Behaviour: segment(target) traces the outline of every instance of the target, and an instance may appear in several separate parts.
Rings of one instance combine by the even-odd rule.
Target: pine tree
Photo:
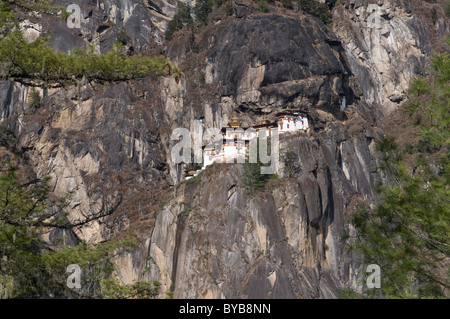
[[[247,157],[246,161],[243,165],[244,170],[243,177],[243,183],[247,194],[256,194],[265,187],[266,182],[273,176],[270,174],[261,174],[261,167],[266,165],[262,163],[259,155],[259,151],[260,143],[259,138],[257,138],[256,143],[256,148],[257,152],[256,157],[256,163],[250,162],[248,154],[245,156]],[[271,148],[270,143],[270,139],[265,138],[265,143],[267,143],[267,149],[270,150]]]
[[[91,297],[102,298],[153,298],[158,292],[158,286],[153,282],[136,282],[131,285],[120,285],[115,278],[110,258],[135,245],[134,239],[130,237],[117,241],[108,241],[91,247],[82,242],[75,246],[67,246],[64,242],[64,238],[60,241],[49,242],[43,239],[45,235],[56,229],[63,229],[68,232],[77,227],[111,214],[120,202],[112,203],[110,211],[100,212],[86,219],[70,222],[65,211],[67,204],[67,198],[51,199],[49,178],[20,184],[18,177],[18,169],[10,168],[0,176],[0,298],[35,298],[65,296],[75,298]],[[67,265],[78,264],[83,271],[82,289],[75,290],[67,288]]]
[[[397,141],[392,137],[382,137],[377,144],[377,149],[381,156],[381,169],[387,181],[378,187],[380,201],[373,210],[363,206],[354,217],[352,222],[356,229],[359,241],[353,246],[360,251],[367,263],[377,263],[381,268],[381,288],[382,296],[388,298],[448,298],[450,285],[450,207],[449,203],[450,193],[450,167],[449,163],[450,147],[450,116],[449,112],[450,76],[450,53],[444,53],[434,57],[431,77],[414,79],[410,88],[411,99],[409,114],[419,129],[419,136],[427,141],[431,147],[429,153],[415,153],[407,162],[400,152]]]
[[[173,36],[174,32],[180,30],[184,25],[192,23],[191,12],[190,8],[186,5],[182,3],[179,3],[177,8],[177,12],[175,14],[173,18],[168,24],[167,28],[165,32],[165,39],[167,40],[171,40]]]
[[[35,87],[33,87],[30,89],[29,96],[29,103],[31,107],[37,108],[40,106],[41,102],[39,93]]]
[[[196,21],[200,23],[200,24],[207,25],[209,21],[208,16],[212,11],[214,7],[214,3],[213,0],[197,0],[194,8],[195,18],[196,16]]]
[[[179,70],[175,67],[164,57],[151,58],[136,54],[130,57],[121,51],[119,46],[114,47],[111,51],[101,55],[94,54],[90,47],[86,50],[78,49],[69,54],[53,51],[48,37],[41,37],[31,43],[26,42],[17,23],[19,15],[28,14],[34,11],[38,11],[44,15],[57,15],[58,10],[64,9],[53,5],[50,1],[44,0],[27,1],[23,0],[13,0],[9,1],[2,1],[0,7],[0,80],[10,80],[22,83],[26,85],[32,84],[42,86],[60,86],[77,84],[79,81],[86,80],[93,82],[103,83],[113,81],[121,81],[153,75],[165,75],[164,69],[168,64],[172,70],[171,74],[175,77],[179,76]]]

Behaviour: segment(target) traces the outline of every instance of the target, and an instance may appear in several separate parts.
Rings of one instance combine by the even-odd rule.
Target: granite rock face
[[[89,242],[97,242],[128,225],[130,221],[146,215],[152,204],[152,199],[158,196],[156,190],[149,193],[148,187],[152,188],[156,185],[161,188],[167,184],[165,175],[167,168],[160,149],[158,115],[154,115],[150,102],[146,100],[146,94],[150,95],[151,87],[144,83],[148,80],[141,82],[136,82],[132,85],[124,83],[113,84],[95,89],[87,88],[79,89],[73,88],[66,90],[59,89],[43,90],[41,98],[45,105],[37,109],[31,107],[26,103],[29,89],[20,85],[5,84],[4,90],[5,96],[2,113],[4,123],[13,123],[12,127],[20,142],[19,149],[23,150],[24,158],[30,163],[39,177],[50,175],[54,193],[62,197],[69,191],[75,192],[70,201],[70,216],[73,220],[107,209],[122,199],[121,214],[107,225],[91,224],[81,230],[80,238]]]
[[[312,17],[304,16],[300,19],[296,16],[275,14],[253,15],[223,23],[208,35],[214,39],[207,56],[206,82],[220,86],[222,96],[233,96],[237,105],[255,104],[271,108],[289,105],[300,105],[306,108],[312,106],[334,112],[333,107],[339,106],[339,97],[346,96],[350,104],[354,99],[353,92],[349,85],[349,79],[352,75],[344,59],[342,48],[337,38],[322,24]]]
[[[265,190],[255,195],[246,194],[242,179],[243,167],[239,164],[217,164],[207,169],[192,182],[183,183],[177,190],[173,200],[158,215],[149,246],[150,261],[148,265],[150,278],[158,278],[162,284],[162,297],[168,291],[174,291],[174,298],[337,298],[341,289],[360,289],[358,274],[358,259],[348,255],[340,238],[351,230],[345,221],[357,203],[373,197],[372,186],[375,181],[374,141],[364,135],[347,140],[344,136],[333,136],[332,131],[327,129],[318,134],[295,133],[281,138],[281,152],[293,151],[300,162],[300,172],[291,178],[286,177],[270,181]],[[340,127],[342,134],[346,128]]]
[[[37,16],[29,20],[25,20],[21,23],[28,38],[33,39],[40,35],[47,35],[51,36],[53,47],[58,50],[68,52],[85,44],[94,45],[97,52],[103,52],[110,49],[118,39],[132,52],[141,51],[164,41],[164,31],[175,13],[178,2],[193,5],[195,1],[189,0],[178,1],[174,0],[145,0],[141,1],[127,0],[109,0],[101,1],[79,0],[69,1],[55,0],[54,4],[66,7],[76,4],[80,9],[80,27],[69,28],[67,22],[57,18]],[[79,16],[73,16],[76,20]]]
[[[388,1],[347,1],[345,5],[337,6],[333,13],[333,30],[342,43],[352,71],[357,78],[366,102],[371,105],[376,105],[379,118],[396,109],[401,102],[406,100],[409,83],[412,77],[423,74],[426,69],[427,58],[431,50],[430,33],[423,21],[412,13],[411,6],[408,1],[386,0]]]
[[[357,256],[349,255],[341,239],[345,232],[352,232],[347,219],[360,202],[374,202],[373,187],[377,181],[374,142],[378,133],[377,122],[403,99],[409,79],[424,62],[430,52],[425,25],[402,5],[389,1],[381,2],[381,29],[370,28],[366,25],[368,1],[357,1],[334,8],[333,32],[312,16],[273,7],[268,14],[261,14],[249,0],[234,1],[234,16],[216,16],[208,26],[197,29],[187,28],[175,34],[175,40],[157,47],[156,51],[165,54],[182,69],[182,78],[147,78],[97,87],[83,86],[60,89],[40,89],[42,106],[33,109],[28,102],[29,88],[18,84],[0,82],[0,112],[2,125],[8,126],[15,135],[14,143],[38,177],[51,175],[55,194],[61,196],[72,190],[69,219],[88,216],[121,202],[114,215],[89,224],[70,236],[75,239],[94,243],[128,231],[136,231],[141,241],[134,251],[116,259],[116,270],[124,284],[139,279],[157,280],[162,284],[161,297],[171,290],[176,298],[333,298],[346,288],[361,289],[361,271]],[[289,177],[283,168],[283,157],[278,172],[279,178],[268,182],[267,187],[255,196],[245,193],[242,164],[212,165],[193,182],[179,184],[183,168],[172,162],[170,133],[177,127],[191,128],[195,119],[201,119],[205,128],[224,126],[235,114],[247,125],[255,124],[265,116],[274,120],[274,114],[286,106],[298,106],[308,113],[310,131],[281,136],[280,153],[293,152],[296,159],[296,173]],[[126,49],[129,54],[151,48],[162,42],[166,22],[175,13],[176,1],[138,1],[110,0],[98,2],[76,0],[82,9],[82,29],[68,29],[64,22],[40,16],[22,23],[30,42],[39,35],[51,35],[55,49],[67,51],[93,43],[99,53],[108,50],[124,28],[127,35]],[[445,29],[445,20],[437,27]]]

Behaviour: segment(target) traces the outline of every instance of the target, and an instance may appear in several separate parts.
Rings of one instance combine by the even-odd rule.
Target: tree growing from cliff
[[[97,82],[101,83],[113,81],[121,81],[155,75],[167,75],[167,67],[171,68],[169,73],[176,77],[180,72],[164,57],[151,58],[137,54],[129,57],[120,50],[120,46],[116,45],[111,51],[101,55],[95,53],[91,47],[86,50],[78,49],[69,54],[53,51],[48,37],[42,37],[30,43],[26,41],[18,23],[18,17],[35,12],[46,14],[57,15],[58,10],[65,12],[63,8],[52,6],[51,1],[43,0],[29,1],[21,0],[1,1],[0,10],[0,80],[10,80],[20,82],[27,85],[42,86],[60,86],[76,84],[82,81]]]
[[[377,143],[377,149],[381,156],[381,169],[387,181],[377,189],[381,200],[373,210],[363,206],[359,213],[355,215],[352,222],[356,229],[359,240],[355,247],[361,251],[367,263],[381,266],[381,291],[384,298],[448,298],[450,285],[450,207],[449,203],[450,193],[450,167],[449,163],[450,153],[450,115],[449,111],[450,77],[450,53],[445,53],[434,56],[431,78],[417,78],[411,83],[410,93],[412,98],[409,108],[409,114],[419,129],[419,136],[431,146],[429,153],[415,153],[406,160],[400,152],[397,141],[391,137],[384,137]]]
[[[312,15],[320,19],[324,24],[328,24],[330,23],[332,18],[329,6],[327,4],[318,2],[319,1],[311,0],[295,0],[298,7],[308,14]]]
[[[213,0],[197,0],[194,9],[195,16],[197,22],[204,25],[207,25],[209,21],[208,19],[208,15],[212,12],[214,7],[214,3]]]
[[[267,0],[259,0],[257,1],[258,9],[262,12],[268,12],[268,5]]]
[[[65,209],[67,205],[67,198],[51,199],[49,179],[20,183],[18,177],[18,169],[10,168],[0,175],[0,298],[35,298],[63,296],[77,298],[89,297],[104,298],[153,298],[159,291],[159,285],[155,282],[145,282],[139,281],[129,285],[120,285],[115,277],[110,259],[124,251],[134,246],[134,240],[130,237],[116,241],[108,241],[92,246],[82,243],[75,246],[67,246],[63,237],[59,242],[44,240],[52,230],[62,229],[68,232],[78,227],[111,214],[120,205],[120,200],[112,204],[109,209],[104,209],[89,217],[69,222]],[[83,277],[81,289],[70,289],[67,285],[67,279],[70,274],[66,272],[68,265],[77,264],[83,271]]]
[[[256,163],[251,163],[249,159],[248,149],[247,151],[245,164],[244,162],[243,166],[244,170],[243,177],[243,184],[246,191],[248,195],[255,194],[264,189],[267,181],[275,175],[269,174],[261,174],[261,166],[269,166],[261,162],[259,151],[260,146],[259,142],[259,138],[257,138],[256,143]],[[267,146],[267,150],[270,152],[271,148],[270,139],[265,137],[265,142]]]
[[[186,5],[182,3],[178,3],[177,10],[173,18],[168,24],[167,28],[165,32],[165,39],[167,40],[171,40],[175,31],[181,30],[183,26],[187,24],[191,24],[193,21],[191,17],[191,12],[190,8]]]
[[[30,90],[28,98],[30,106],[36,108],[37,108],[40,106],[41,102],[39,93],[35,87],[32,87]]]
[[[207,25],[209,22],[208,15],[212,12],[223,5],[225,3],[227,3],[227,7],[228,6],[232,5],[226,0],[197,0],[193,10],[195,15],[196,22],[202,25]],[[226,7],[227,14],[229,15],[231,9],[228,7],[227,9]]]

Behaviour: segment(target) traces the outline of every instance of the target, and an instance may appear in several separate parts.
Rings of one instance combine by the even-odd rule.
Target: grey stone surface
[[[235,16],[217,21],[193,35],[160,47],[183,71],[181,79],[153,77],[98,87],[85,86],[42,90],[42,107],[31,109],[27,101],[29,88],[16,84],[0,83],[0,122],[13,130],[15,147],[24,151],[24,159],[39,177],[51,175],[55,195],[63,196],[69,190],[75,191],[70,203],[70,219],[90,215],[121,197],[122,203],[114,216],[88,225],[71,235],[71,243],[81,240],[93,243],[113,237],[132,227],[138,228],[141,242],[134,251],[116,259],[116,269],[123,283],[130,283],[137,279],[158,280],[161,284],[161,299],[169,291],[174,291],[174,298],[337,298],[341,289],[350,288],[358,289],[358,256],[347,252],[340,239],[350,228],[347,220],[359,201],[373,202],[376,179],[374,139],[377,134],[376,122],[396,106],[398,101],[405,98],[406,85],[414,68],[420,66],[429,52],[424,24],[410,15],[406,6],[384,0],[382,24],[390,31],[379,36],[365,26],[367,0],[335,9],[333,32],[318,20],[302,14],[274,11],[263,15],[243,1],[235,1]],[[285,134],[281,139],[280,152],[293,151],[298,160],[294,176],[288,178],[280,165],[278,180],[271,180],[266,189],[255,195],[246,194],[243,184],[243,167],[239,165],[212,166],[202,173],[198,183],[185,183],[175,186],[183,171],[172,162],[170,134],[175,127],[190,127],[195,119],[203,118],[205,127],[222,127],[235,114],[248,124],[259,122],[264,114],[274,119],[274,113],[287,105],[299,106],[307,112],[311,127],[308,133]],[[100,2],[75,1],[82,7],[83,23],[81,30],[67,30],[63,21],[39,20],[43,34],[51,34],[55,49],[66,51],[88,44],[94,44],[98,53],[108,50],[124,27],[130,41],[127,45],[137,52],[161,43],[166,22],[175,13],[176,1],[142,1],[109,0]],[[344,95],[349,105],[344,113],[340,111],[340,99]],[[201,51],[197,55],[189,51],[194,38]],[[205,84],[198,84],[199,71],[205,74]],[[187,217],[179,214],[187,208],[191,209]],[[381,59],[380,52],[387,52],[389,59]],[[54,232],[52,239],[62,235]]]

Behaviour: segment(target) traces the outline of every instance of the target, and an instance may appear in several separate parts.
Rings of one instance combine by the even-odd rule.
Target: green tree
[[[194,8],[194,12],[197,23],[201,25],[208,25],[209,21],[208,17],[210,13],[225,4],[225,11],[228,15],[232,15],[233,11],[231,1],[227,0],[197,0]]]
[[[268,7],[267,0],[259,0],[257,1],[258,7],[258,9],[262,12],[268,12]]]
[[[166,65],[170,66],[173,76],[179,76],[179,70],[175,67],[164,57],[151,58],[136,54],[136,55],[129,57],[120,50],[120,46],[116,46],[113,50],[102,55],[94,54],[91,48],[87,50],[78,49],[69,54],[52,51],[49,37],[42,37],[31,43],[26,42],[17,22],[19,17],[37,11],[44,15],[49,14],[56,15],[61,8],[51,5],[51,1],[43,0],[28,1],[24,0],[1,1],[0,10],[0,80],[10,80],[20,82],[26,85],[39,86],[60,86],[76,84],[84,80],[102,83],[112,81],[120,81],[152,75],[165,75]]]
[[[197,0],[194,9],[195,16],[197,22],[204,25],[207,25],[209,21],[208,19],[208,15],[212,12],[214,7],[214,3],[213,0]]]
[[[431,10],[431,17],[433,24],[437,24],[436,23],[438,19],[437,11],[436,8],[433,7]]]
[[[151,299],[155,297],[159,294],[161,284],[157,280],[150,283],[139,281],[129,285],[121,285],[118,279],[116,277],[104,280],[101,282],[102,292],[105,299],[135,299],[133,298],[142,299]]]
[[[314,0],[295,0],[297,4],[297,6],[301,9],[306,13],[314,16],[320,19],[326,25],[330,23],[332,18],[330,10],[328,5],[327,4],[318,2]]]
[[[205,82],[205,74],[204,72],[200,72],[198,76],[198,79],[200,84],[204,84]]]
[[[269,166],[262,163],[259,154],[259,150],[260,146],[259,142],[259,138],[257,138],[256,143],[257,154],[256,155],[256,163],[251,163],[249,159],[249,154],[246,155],[246,160],[243,166],[244,170],[243,177],[243,184],[247,194],[256,194],[265,187],[267,181],[273,177],[273,174],[261,174],[261,166]],[[271,146],[270,145],[270,139],[265,138],[265,143],[267,143],[267,149],[270,153]]]
[[[126,28],[122,28],[119,33],[117,38],[117,42],[121,44],[122,45],[126,45],[128,42],[128,35],[125,29]]]
[[[165,39],[167,40],[171,40],[173,36],[174,32],[180,30],[184,25],[192,23],[191,12],[190,8],[186,5],[182,3],[178,3],[177,11],[174,16],[173,18],[168,24],[167,28],[165,32]]]
[[[66,214],[67,202],[67,197],[52,200],[50,191],[49,178],[45,178],[40,181],[32,181],[25,183],[20,183],[18,177],[18,169],[10,168],[0,176],[0,298],[41,298],[47,296],[66,296],[74,298],[93,297],[101,298],[105,297],[112,298],[122,292],[123,297],[129,298],[138,297],[154,297],[158,292],[154,283],[142,282],[137,282],[131,285],[121,285],[113,279],[114,275],[111,258],[130,248],[134,247],[135,241],[130,237],[117,241],[109,241],[93,246],[82,243],[75,246],[66,246],[64,237],[58,241],[50,242],[44,239],[50,232],[56,229],[61,229],[69,232],[74,229],[90,222],[109,215],[116,209],[120,202],[112,203],[109,210],[103,210],[86,218],[70,222]],[[66,270],[69,264],[78,264],[83,271],[82,289],[76,290],[69,289],[66,284],[68,274]]]
[[[41,104],[40,96],[39,93],[35,87],[33,87],[30,89],[29,96],[29,103],[31,107],[38,108]]]
[[[200,47],[198,43],[194,43],[192,46],[192,52],[196,54],[199,53],[200,49]]]
[[[233,9],[233,5],[231,0],[227,0],[225,4],[225,11],[228,16],[234,15],[233,14],[234,10]]]
[[[49,38],[40,38],[30,44],[25,41],[21,32],[17,31],[0,40],[0,79],[16,81],[28,85],[51,86],[55,87],[75,84],[79,81],[83,80],[100,83],[115,81],[121,81],[153,75],[164,75],[166,64],[174,70],[174,74],[178,74],[178,70],[172,66],[164,57],[153,58],[136,55],[129,57],[120,50],[120,45],[116,45],[114,49],[102,55],[94,54],[92,47],[85,51],[81,49],[74,50],[70,55],[60,52],[54,52],[50,45]]]
[[[450,192],[449,188],[450,176],[449,154],[450,122],[449,103],[450,53],[436,55],[433,59],[432,73],[429,78],[414,79],[410,89],[411,99],[409,113],[419,130],[419,136],[427,139],[430,146],[429,153],[416,153],[405,159],[400,154],[396,140],[392,137],[381,138],[377,144],[377,149],[381,156],[381,170],[386,180],[378,189],[380,200],[373,210],[363,206],[351,221],[356,228],[358,240],[354,247],[362,253],[366,263],[377,263],[381,268],[381,293],[384,298],[448,298],[450,285],[450,208],[449,204]]]
[[[261,174],[260,171],[261,163],[243,163],[244,170],[243,179],[244,186],[247,194],[255,194],[264,188],[265,184],[268,179],[268,174]]]
[[[67,210],[68,196],[53,200],[48,177],[39,181],[19,182],[18,169],[10,168],[0,173],[0,298],[35,298],[60,295],[72,297],[107,297],[110,291],[126,291],[125,297],[154,296],[157,288],[155,283],[137,282],[129,287],[120,285],[112,280],[114,274],[111,262],[112,257],[133,246],[133,240],[128,238],[118,241],[109,241],[93,246],[82,243],[70,247],[60,242],[49,241],[47,234],[56,230],[70,231],[111,214],[120,205],[120,200],[114,203],[108,203],[109,210],[104,209],[81,220],[69,221]],[[69,54],[53,51],[48,38],[40,38],[31,43],[25,41],[18,24],[19,19],[33,12],[38,12],[43,15],[57,15],[60,10],[62,19],[67,17],[66,9],[52,5],[50,0],[9,0],[0,2],[0,79],[16,81],[32,86],[52,86],[71,85],[85,80],[100,83],[111,81],[119,81],[151,75],[165,75],[169,66],[172,75],[177,76],[179,72],[168,60],[162,57],[152,58],[139,55],[128,57],[120,49],[118,44],[113,50],[102,55],[94,54],[91,47],[86,50],[78,49]],[[79,291],[67,289],[66,282],[67,277],[66,268],[69,264],[79,264],[86,278],[84,284],[85,288]],[[30,103],[36,106],[38,101],[37,90],[32,87]]]

